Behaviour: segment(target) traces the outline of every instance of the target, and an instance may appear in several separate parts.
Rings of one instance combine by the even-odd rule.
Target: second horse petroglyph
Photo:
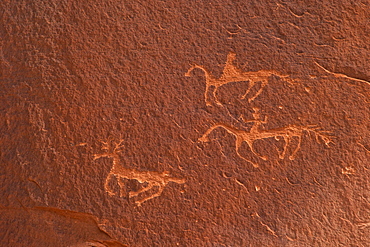
[[[235,144],[235,149],[238,156],[246,161],[250,163],[257,168],[258,166],[257,164],[243,157],[239,152],[243,142],[246,142],[252,153],[263,160],[267,160],[267,157],[261,155],[256,152],[253,146],[255,141],[269,138],[273,138],[278,139],[280,136],[285,141],[284,145],[283,150],[279,152],[279,158],[283,160],[287,152],[288,147],[290,143],[294,137],[298,138],[298,142],[297,146],[289,157],[290,161],[294,159],[296,154],[299,150],[301,146],[302,139],[304,132],[315,133],[316,141],[319,142],[319,138],[327,145],[332,142],[328,136],[323,131],[319,131],[316,126],[297,126],[293,125],[285,127],[273,129],[266,130],[262,130],[258,127],[263,123],[266,123],[266,118],[264,121],[256,119],[247,121],[248,122],[252,122],[254,123],[250,131],[241,130],[231,126],[221,123],[216,124],[211,127],[205,132],[203,136],[198,139],[202,142],[209,142],[208,135],[214,130],[218,128],[223,128],[229,133],[235,136],[236,139]],[[259,116],[258,109],[254,108],[255,112],[254,117]]]
[[[289,78],[289,75],[285,75],[278,72],[274,70],[261,70],[253,72],[244,72],[235,66],[233,63],[236,57],[235,53],[230,52],[227,57],[227,60],[224,67],[222,74],[220,78],[216,78],[206,69],[203,66],[197,65],[192,66],[185,74],[185,76],[190,76],[191,71],[196,68],[201,70],[205,73],[206,85],[205,94],[204,94],[206,105],[211,105],[211,102],[209,98],[209,93],[210,87],[214,87],[213,93],[213,97],[217,105],[222,105],[218,100],[216,95],[218,88],[226,84],[233,82],[237,82],[248,81],[249,85],[247,90],[241,98],[243,99],[246,98],[250,91],[257,82],[261,83],[259,90],[253,95],[248,98],[248,101],[251,102],[257,98],[262,92],[264,88],[268,83],[270,77],[274,75],[279,77],[290,83],[293,83],[293,80]]]
[[[149,171],[140,171],[133,169],[129,169],[122,166],[119,161],[119,153],[122,146],[122,140],[113,146],[108,142],[103,142],[102,150],[106,152],[102,154],[94,154],[94,160],[105,157],[113,159],[113,164],[111,169],[106,179],[104,187],[107,193],[111,196],[117,195],[109,186],[109,183],[113,176],[116,177],[118,184],[120,188],[120,196],[122,197],[124,193],[124,182],[120,179],[131,179],[136,180],[140,183],[147,183],[147,186],[135,192],[129,192],[129,198],[135,197],[140,195],[140,194],[150,190],[155,187],[158,187],[158,191],[153,194],[143,198],[140,200],[136,200],[135,202],[139,207],[144,202],[148,200],[152,199],[161,195],[164,189],[169,182],[174,182],[180,184],[185,183],[185,179],[176,178],[170,176],[169,172],[165,171],[161,173],[157,172]]]

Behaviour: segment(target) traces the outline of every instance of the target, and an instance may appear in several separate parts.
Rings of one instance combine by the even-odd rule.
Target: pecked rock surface
[[[368,1],[215,1],[47,1],[5,0],[0,2],[0,189],[0,246],[367,246],[370,241],[370,48],[370,5]]]

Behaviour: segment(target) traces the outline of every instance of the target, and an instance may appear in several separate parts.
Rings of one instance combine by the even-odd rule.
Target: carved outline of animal
[[[222,105],[217,98],[216,93],[219,87],[232,82],[236,82],[249,81],[249,86],[245,93],[240,99],[245,99],[250,91],[257,82],[261,82],[261,86],[259,90],[252,96],[248,98],[249,103],[255,100],[262,92],[264,88],[268,83],[269,78],[273,75],[283,78],[292,85],[293,81],[289,77],[289,75],[284,75],[274,70],[261,70],[253,72],[244,72],[235,66],[233,63],[236,57],[236,53],[230,52],[227,57],[227,58],[222,74],[220,78],[216,78],[206,69],[202,66],[198,65],[193,65],[184,75],[189,77],[192,70],[196,68],[202,70],[205,74],[206,83],[206,87],[204,95],[205,99],[205,102],[208,107],[211,103],[208,96],[210,87],[212,86],[214,87],[213,94],[216,104]]]
[[[122,197],[124,193],[124,182],[120,179],[130,179],[136,180],[140,183],[148,183],[146,187],[144,187],[137,191],[133,191],[129,192],[129,198],[135,197],[142,193],[148,191],[157,185],[158,191],[155,193],[140,200],[134,202],[139,206],[146,201],[152,199],[161,195],[166,185],[170,182],[174,182],[180,184],[185,183],[185,179],[182,179],[171,177],[168,171],[165,171],[161,173],[157,172],[149,171],[140,171],[133,169],[129,169],[122,166],[119,162],[119,157],[118,153],[121,153],[122,141],[115,143],[114,147],[108,142],[103,142],[102,150],[106,151],[104,154],[94,154],[94,160],[105,157],[113,159],[113,165],[107,177],[105,182],[104,187],[107,193],[111,196],[117,195],[108,186],[110,179],[111,181],[112,176],[116,177],[118,184],[120,188],[120,197]]]
[[[281,137],[284,139],[285,143],[282,151],[277,150],[279,154],[279,158],[282,159],[285,157],[289,144],[293,137],[298,137],[298,142],[297,146],[293,152],[289,157],[290,160],[294,160],[296,154],[299,150],[301,145],[303,133],[305,131],[314,133],[316,137],[316,141],[319,142],[319,137],[324,141],[327,146],[331,141],[323,132],[317,131],[317,126],[297,126],[293,125],[281,128],[277,128],[268,130],[261,130],[252,127],[249,132],[232,127],[222,123],[218,123],[209,128],[199,140],[199,141],[204,142],[208,142],[209,140],[208,136],[214,129],[219,128],[223,128],[229,133],[236,137],[235,147],[237,155],[241,158],[250,163],[257,169],[259,165],[245,158],[239,153],[239,149],[240,149],[243,142],[246,142],[252,153],[263,160],[267,160],[268,157],[262,156],[255,151],[253,147],[253,143],[257,140],[260,140],[270,138],[276,138]],[[265,123],[265,121],[257,120],[250,120],[249,122],[261,123]],[[255,127],[259,125],[254,125]]]

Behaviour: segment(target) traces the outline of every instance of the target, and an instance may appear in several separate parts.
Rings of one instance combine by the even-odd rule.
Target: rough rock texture
[[[368,246],[370,241],[370,51],[370,4],[368,0],[316,1],[256,1],[116,1],[2,0],[0,4],[0,187],[0,246]]]

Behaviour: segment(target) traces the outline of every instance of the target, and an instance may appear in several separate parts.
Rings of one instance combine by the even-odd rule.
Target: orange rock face
[[[0,246],[312,246],[367,246],[370,241],[370,97],[369,26],[370,6],[367,1],[341,1],[336,3],[307,1],[101,1],[4,1],[0,2],[0,163]]]

